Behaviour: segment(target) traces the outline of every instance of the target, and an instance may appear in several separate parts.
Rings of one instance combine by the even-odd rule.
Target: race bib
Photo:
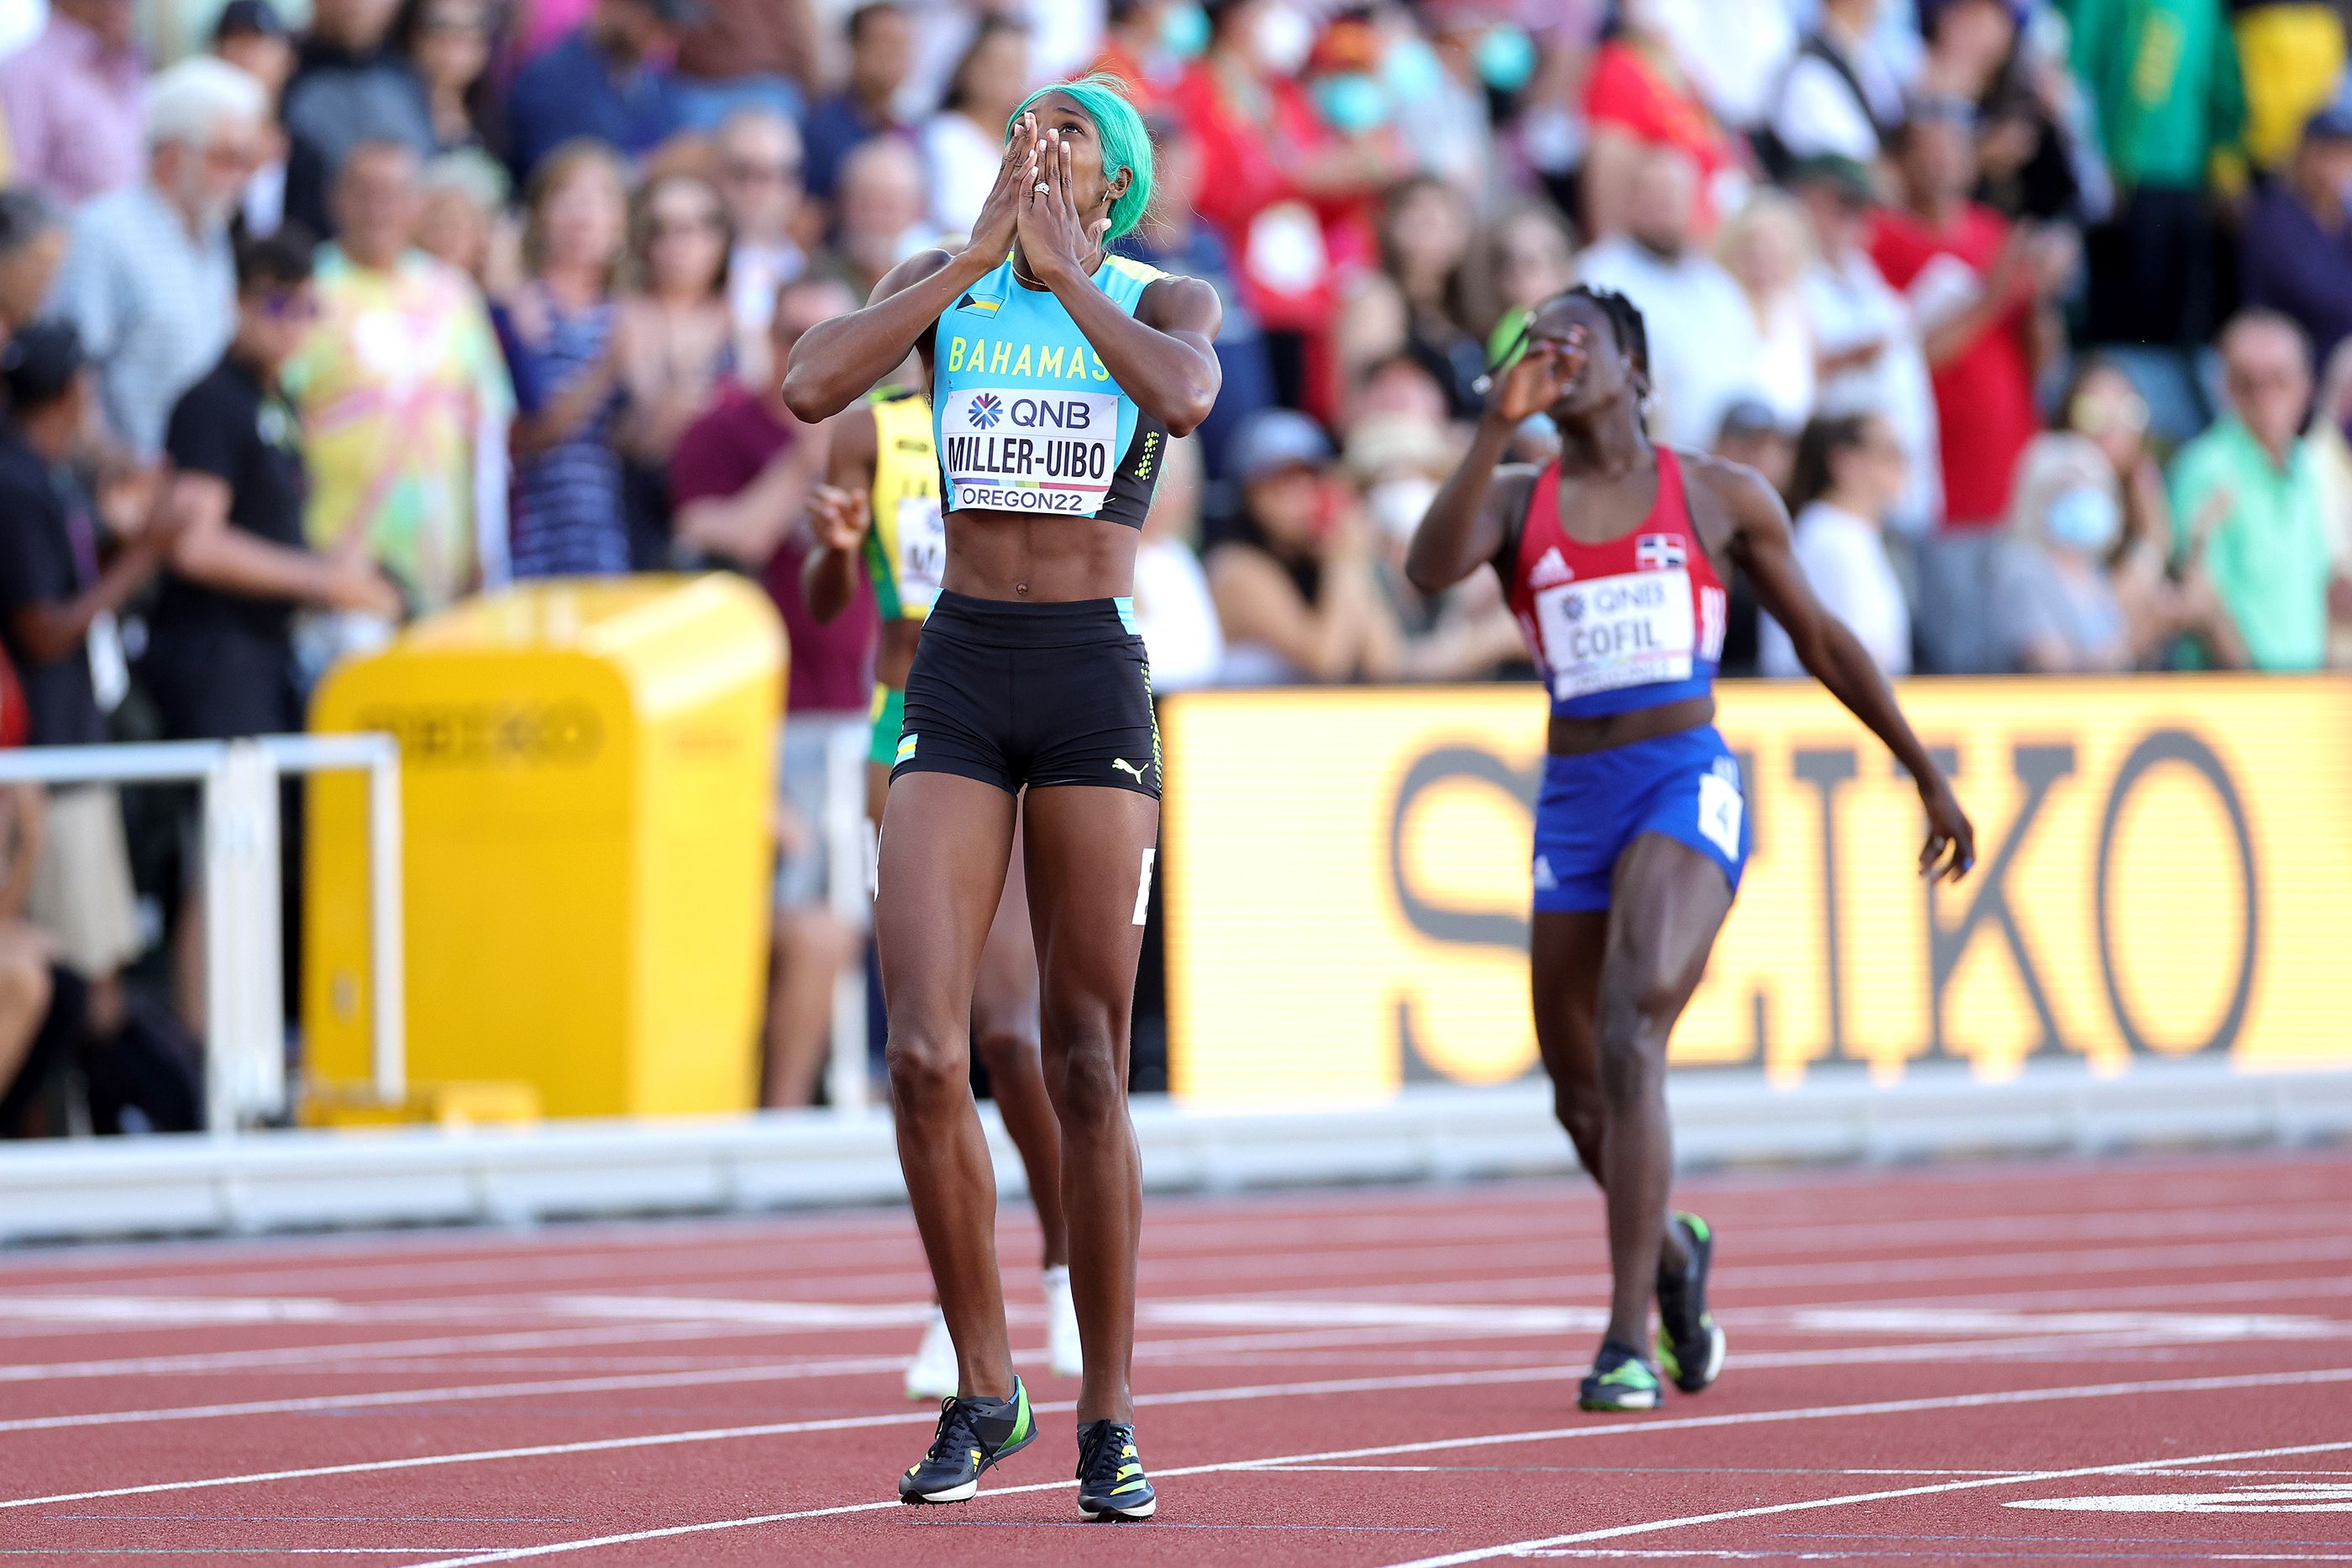
[[[942,586],[946,555],[946,533],[940,503],[931,497],[902,497],[897,502],[895,536],[898,558],[896,564],[901,602],[927,607],[935,601]]]
[[[1688,570],[1677,568],[1570,582],[1538,591],[1535,603],[1544,657],[1556,701],[1635,685],[1685,680],[1692,673],[1696,633]]]
[[[991,509],[1091,516],[1098,511],[1110,486],[1118,456],[1114,449],[1118,422],[1118,396],[1109,393],[979,387],[950,391],[940,417],[941,457],[949,488],[948,510]]]

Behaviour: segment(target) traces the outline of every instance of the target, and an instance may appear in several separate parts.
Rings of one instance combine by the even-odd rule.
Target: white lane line
[[[1393,1568],[1447,1568],[1499,1558],[1538,1556],[1551,1549],[1688,1527],[1972,1490],[2032,1484],[2094,1477],[2145,1474],[2180,1467],[2352,1449],[2352,1441],[2329,1442],[2046,1470],[1951,1481],[1729,1510],[1562,1534],[1422,1558],[1390,1565]],[[499,1560],[487,1555],[463,1561],[484,1562]]]
[[[50,1503],[384,1470],[547,1457],[570,1453],[661,1447],[920,1423],[936,1418],[927,1410],[807,1421],[736,1426],[269,1471],[0,1500],[0,1510]],[[1561,1380],[1580,1376],[1587,1368],[1578,1364],[1546,1367],[1513,1366],[1465,1371],[1290,1382],[1138,1395],[1138,1406],[1166,1406]],[[1741,1358],[1743,1367],[1862,1363],[1934,1360],[1936,1354],[1975,1362],[2011,1355],[2076,1352],[2080,1341],[2063,1338],[2009,1342],[1962,1341],[1948,1345],[1752,1354]],[[171,1411],[109,1413],[130,1424],[173,1418]],[[1049,1411],[1075,1408],[1067,1401],[1038,1404],[1037,1408]]]
[[[305,1372],[340,1362],[493,1352],[754,1337],[763,1333],[758,1326],[679,1322],[604,1328],[570,1328],[367,1342],[327,1342],[314,1344],[92,1360],[0,1364],[0,1383],[246,1371],[282,1366]]]
[[[1714,1427],[2071,1399],[2271,1386],[2286,1382],[2352,1382],[2352,1367],[2301,1375],[2208,1378],[2028,1390],[1676,1418],[1637,1420],[1212,1463],[1155,1471],[1155,1480],[1211,1473],[1277,1470],[1292,1466],[1515,1444]],[[463,1568],[802,1520],[890,1510],[906,1506],[891,1499],[700,1522],[508,1549],[414,1565],[417,1568]],[[2190,1464],[2352,1448],[2347,1442],[2302,1448],[2198,1456],[2179,1461]],[[1071,1489],[1074,1479],[990,1489],[981,1499]],[[2003,1484],[2007,1475],[1953,1485]],[[1888,1495],[1948,1489],[1932,1486]],[[1669,1524],[1623,1529],[1672,1528]]]
[[[175,1421],[224,1419],[345,1409],[443,1405],[526,1397],[704,1386],[898,1373],[906,1364],[903,1354],[814,1358],[665,1371],[311,1396],[175,1406],[70,1413],[0,1419],[0,1434]],[[1832,1364],[2029,1357],[2057,1354],[2078,1357],[2105,1351],[2210,1342],[2210,1334],[2146,1330],[2102,1333],[2061,1333],[1893,1346],[1842,1346],[1813,1351],[1759,1352],[1742,1354],[1739,1365],[1749,1370]],[[1137,1359],[1150,1364],[1210,1364],[1215,1353],[1297,1355],[1299,1352],[1330,1347],[1375,1348],[1433,1337],[1458,1339],[1479,1333],[1444,1321],[1433,1325],[1149,1342],[1137,1345]],[[1503,1369],[1420,1375],[1387,1384],[1400,1388],[1442,1386],[1455,1379],[1477,1382],[1581,1376],[1584,1366]],[[1549,1331],[1509,1326],[1482,1332],[1496,1338]],[[1031,1366],[1045,1359],[1040,1350],[1018,1357],[1019,1365]]]
[[[195,1289],[232,1282],[247,1291],[355,1290],[382,1285],[554,1282],[567,1276],[676,1277],[681,1256],[699,1249],[736,1255],[789,1249],[792,1267],[753,1262],[741,1273],[792,1277],[914,1257],[914,1239],[901,1216],[847,1231],[788,1217],[749,1217],[716,1224],[617,1228],[606,1236],[565,1227],[560,1236],[497,1237],[485,1234],[409,1244],[426,1256],[387,1263],[383,1245],[341,1259],[335,1242],[315,1248],[291,1238],[260,1245],[206,1241],[106,1249],[99,1259],[26,1260],[17,1277],[40,1289]],[[1574,1181],[1533,1193],[1507,1187],[1488,1188],[1471,1199],[1417,1205],[1414,1193],[1344,1197],[1311,1213],[1298,1206],[1229,1205],[1211,1218],[1162,1211],[1150,1228],[1150,1243],[1158,1254],[1255,1255],[1268,1245],[1339,1240],[1415,1240],[1437,1228],[1456,1238],[1523,1236],[1528,1207],[1551,1208],[1591,1191]],[[1937,1228],[1937,1236],[2005,1241],[2096,1233],[2173,1233],[2168,1218],[2193,1230],[2284,1227],[2296,1203],[2263,1198],[2234,1204],[2082,1214],[1980,1215]],[[1881,1219],[1824,1223],[1740,1223],[1740,1234],[1768,1239],[1780,1250],[1813,1240],[1829,1248],[1917,1238],[1916,1221]],[[1013,1223],[1003,1230],[1026,1239],[1027,1228]]]
[[[471,1297],[341,1302],[330,1298],[0,1295],[0,1323],[53,1318],[76,1322],[75,1332],[155,1332],[164,1327],[294,1322],[493,1321],[498,1318],[639,1315],[656,1319],[693,1310],[753,1323],[765,1332],[816,1335],[856,1331],[873,1322],[871,1303],[722,1298],[689,1301],[672,1297],[614,1295],[572,1296],[520,1292]],[[1717,1275],[1723,1286],[1747,1289],[1918,1281],[1985,1276],[2026,1279],[2055,1272],[2203,1269],[2352,1258],[2352,1238],[2306,1236],[2248,1243],[2168,1245],[2075,1249],[2062,1255],[1928,1257],[1824,1264],[1726,1265]],[[1552,1298],[1605,1287],[1605,1279],[1557,1276],[1492,1281],[1488,1299],[1521,1291]],[[1257,1294],[1295,1299],[1317,1288],[1300,1276],[1341,1271],[1318,1267],[1291,1270],[1292,1283]],[[1465,1281],[1458,1274],[1449,1281],[1393,1288],[1385,1293],[1400,1297],[1423,1290],[1459,1294]],[[1400,1268],[1411,1260],[1392,1250],[1377,1256],[1383,1269]],[[39,1374],[0,1365],[0,1382]],[[1369,1260],[1374,1254],[1324,1254],[1317,1261]],[[1186,1298],[1168,1294],[1162,1270],[1160,1300],[1172,1309]],[[1368,1280],[1343,1288],[1354,1292],[1381,1287]],[[925,1283],[866,1280],[864,1294],[886,1283]],[[1226,1301],[1250,1299],[1220,1291]]]

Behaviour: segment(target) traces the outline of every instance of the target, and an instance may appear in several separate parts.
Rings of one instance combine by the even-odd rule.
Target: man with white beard
[[[73,219],[69,250],[53,298],[51,312],[71,321],[98,372],[100,410],[115,438],[142,462],[159,452],[168,413],[181,394],[215,366],[226,347],[236,319],[235,267],[227,229],[248,179],[263,158],[267,92],[250,75],[215,57],[190,57],[158,75],[151,84],[147,115],[148,167],[143,180],[85,204]]]

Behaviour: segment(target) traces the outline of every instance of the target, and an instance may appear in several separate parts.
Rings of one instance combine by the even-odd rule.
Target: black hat
[[[284,37],[287,31],[285,25],[268,0],[228,0],[218,15],[213,36],[215,41],[227,37],[250,36]]]
[[[75,327],[64,321],[37,321],[19,328],[0,353],[0,384],[4,382],[10,405],[19,410],[40,407],[53,402],[69,387],[85,365],[85,355]]]

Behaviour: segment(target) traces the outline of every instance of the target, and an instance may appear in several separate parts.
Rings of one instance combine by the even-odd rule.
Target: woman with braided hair
[[[1586,1410],[1655,1409],[1661,1370],[1686,1393],[1705,1389],[1721,1371],[1726,1343],[1705,1302],[1716,1235],[1697,1216],[1669,1210],[1672,1157],[1664,1088],[1668,1036],[1701,977],[1737,888],[1749,843],[1740,769],[1714,726],[1713,684],[1725,632],[1728,567],[1746,571],[1764,609],[1788,632],[1800,662],[1872,730],[1916,780],[1927,821],[1921,873],[1957,880],[1973,865],[1971,825],[1861,643],[1816,601],[1792,553],[1790,524],[1780,497],[1751,469],[1653,444],[1643,419],[1650,371],[1643,316],[1622,295],[1579,286],[1536,307],[1508,369],[1496,375],[1475,441],[1419,526],[1406,569],[1416,588],[1435,594],[1486,564],[1496,569],[1551,690],[1548,753],[1535,824],[1531,968],[1535,1028],[1560,1121],[1605,1196],[1613,1288],[1609,1324],[1580,1395]],[[1542,468],[1500,462],[1518,424],[1541,413],[1559,428],[1560,455]],[[1654,1293],[1662,1322],[1651,1360],[1650,1304]]]

